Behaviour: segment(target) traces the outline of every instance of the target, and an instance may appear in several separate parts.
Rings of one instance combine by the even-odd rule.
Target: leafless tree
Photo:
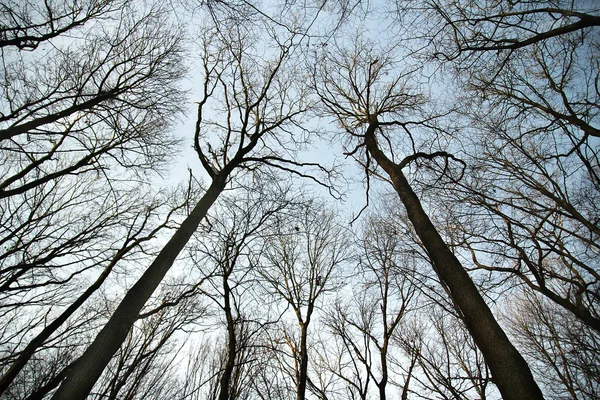
[[[307,165],[286,156],[291,147],[298,145],[307,132],[299,128],[300,117],[310,105],[305,100],[305,92],[301,86],[295,85],[293,66],[289,64],[290,54],[296,43],[296,35],[283,39],[268,28],[260,32],[249,30],[238,24],[226,29],[222,26],[207,29],[202,44],[203,96],[198,103],[198,115],[194,137],[194,148],[210,180],[210,185],[180,227],[140,278],[127,293],[107,323],[90,346],[78,360],[55,395],[55,399],[73,399],[85,397],[127,335],[142,308],[171,267],[175,259],[187,243],[212,205],[234,177],[236,170],[253,170],[261,166],[269,166],[306,176],[306,172],[296,169]],[[272,53],[255,55],[258,33],[269,35]]]
[[[149,7],[144,11],[130,1],[39,2],[5,2],[0,6],[2,62],[0,69],[3,79],[0,106],[1,178],[0,189],[0,306],[3,317],[1,393],[5,391],[29,360],[46,358],[41,352],[70,347],[71,358],[87,337],[87,332],[99,322],[96,317],[83,316],[79,311],[115,269],[121,268],[149,249],[148,242],[173,222],[163,195],[153,196],[138,175],[146,168],[158,166],[171,151],[175,142],[169,135],[168,124],[177,116],[182,91],[176,86],[183,73],[179,32],[162,17],[159,7]],[[157,218],[158,212],[169,216],[161,222]],[[105,23],[104,29],[95,29],[94,24]],[[88,278],[97,273],[96,282],[88,282]],[[91,326],[79,325],[87,319]],[[133,180],[138,188],[130,187]]]
[[[198,303],[195,297],[188,296],[170,307],[163,307],[139,320],[129,334],[126,341],[112,360],[96,387],[91,394],[91,398],[108,399],[159,399],[176,395],[177,387],[175,380],[170,376],[178,373],[175,362],[179,355],[179,350],[183,347],[174,336],[183,329],[205,317],[206,307]]]
[[[296,399],[301,400],[306,399],[309,365],[309,329],[320,302],[328,292],[332,292],[339,283],[339,270],[348,257],[348,238],[343,228],[336,223],[334,214],[314,201],[310,201],[303,205],[297,206],[296,215],[290,215],[281,219],[267,240],[263,254],[261,273],[267,291],[284,302],[291,309],[295,322],[284,325],[282,334],[292,359],[291,372],[296,388]]]
[[[354,281],[356,290],[352,299],[340,298],[334,310],[329,313],[327,323],[333,334],[339,337],[351,361],[346,363],[349,368],[332,368],[332,372],[337,375],[357,392],[359,397],[363,399],[369,398],[371,381],[375,385],[378,399],[383,400],[389,397],[389,382],[397,377],[391,367],[393,339],[409,309],[413,298],[417,290],[411,279],[414,272],[410,266],[411,262],[405,257],[411,253],[401,252],[401,242],[398,238],[399,231],[395,227],[395,221],[377,217],[373,213],[365,223],[362,234],[358,241],[358,260]],[[408,391],[409,374],[404,382],[396,382],[404,391]]]
[[[424,55],[443,55],[444,68],[455,73],[461,83],[457,88],[462,94],[457,97],[468,127],[460,141],[465,160],[469,165],[460,184],[452,188],[443,204],[454,203],[455,207],[446,211],[457,218],[455,237],[471,254],[471,258],[477,267],[488,272],[496,284],[520,281],[563,307],[589,326],[598,330],[597,287],[598,283],[597,246],[599,232],[597,203],[599,191],[597,130],[598,118],[598,71],[599,9],[591,2],[519,2],[495,3],[480,7],[464,2],[430,2],[426,9],[432,23],[420,26],[430,46],[423,50]],[[424,31],[441,33],[437,39]]]
[[[21,2],[11,1],[4,2],[1,7],[2,25],[0,32],[0,47],[14,46],[21,50],[35,50],[42,43],[50,40],[70,31],[76,31],[89,21],[104,18],[110,18],[114,12],[120,10],[125,2],[108,0],[104,1],[91,0],[82,2],[42,3],[30,0]]]
[[[593,329],[600,330],[597,289],[598,281],[598,268],[597,264],[598,212],[595,202],[599,193],[580,158],[574,154],[561,156],[561,142],[554,136],[539,135],[534,143],[513,138],[508,132],[498,131],[488,133],[487,139],[476,146],[481,152],[472,162],[472,173],[454,193],[456,200],[464,202],[462,206],[455,203],[454,212],[464,224],[458,235],[478,268],[495,273],[499,279],[509,277],[524,283],[567,310]],[[478,224],[471,220],[474,212],[487,218]],[[499,145],[504,149],[502,153],[495,152]],[[466,210],[465,205],[471,206],[470,212]]]
[[[10,45],[3,48],[1,73],[3,80],[0,138],[2,149],[3,178],[0,184],[0,198],[6,198],[22,194],[60,177],[89,175],[134,176],[133,172],[143,173],[160,164],[173,149],[174,140],[169,134],[168,125],[178,116],[183,96],[177,85],[183,75],[181,33],[167,21],[165,11],[155,6],[144,11],[126,1],[117,1],[53,4],[27,1],[1,15],[9,20],[6,25],[33,24],[25,30],[55,29],[58,36],[47,43],[30,51]],[[63,32],[60,19],[70,15],[78,21]],[[105,29],[94,29],[94,22],[103,22]],[[37,20],[45,17],[52,19],[38,26]],[[80,21],[77,15],[90,13]]]
[[[459,81],[460,100],[470,128],[460,141],[468,167],[461,184],[454,186],[441,203],[452,206],[446,210],[457,218],[454,234],[459,247],[468,251],[475,266],[486,273],[497,290],[512,288],[524,304],[537,314],[528,324],[537,326],[545,320],[544,329],[530,329],[528,343],[522,347],[525,355],[538,342],[547,346],[542,352],[553,354],[556,344],[547,336],[560,337],[557,319],[548,319],[545,310],[558,306],[579,320],[568,325],[584,324],[598,332],[598,267],[597,262],[599,181],[598,176],[598,52],[600,11],[594,2],[538,1],[497,2],[481,7],[473,3],[435,1],[422,6],[421,16],[405,14],[408,20],[421,21],[411,27],[422,34],[416,41],[426,40],[428,44],[421,54],[424,58],[440,60],[446,72],[453,72]],[[555,304],[549,305],[529,293],[532,289]],[[527,286],[524,296],[518,288],[523,284]],[[403,3],[407,11],[416,4]],[[540,373],[541,380],[549,374]]]
[[[271,320],[269,311],[255,289],[259,276],[257,271],[260,254],[263,249],[264,238],[269,236],[270,228],[278,217],[287,214],[296,201],[293,191],[281,182],[274,181],[269,183],[255,184],[250,188],[237,190],[234,195],[223,196],[218,207],[215,208],[207,223],[209,232],[199,235],[197,243],[193,244],[190,249],[194,263],[199,270],[200,275],[205,277],[206,282],[201,288],[203,294],[211,299],[216,307],[216,315],[220,316],[217,327],[219,332],[224,328],[224,333],[218,342],[221,349],[218,353],[219,359],[215,365],[218,369],[212,374],[219,383],[214,386],[213,398],[221,400],[232,399],[243,399],[249,396],[249,381],[255,373],[257,359],[261,349],[261,337],[266,326],[275,323],[280,315],[273,315]]]
[[[265,400],[274,400],[278,399],[287,400],[294,400],[297,396],[297,392],[295,384],[291,382],[287,373],[288,371],[281,367],[287,365],[287,360],[283,359],[286,350],[286,346],[285,342],[281,340],[281,331],[273,329],[270,334],[265,336],[264,351],[260,352],[258,362],[259,366],[257,374],[251,382],[253,396],[258,399]]]
[[[415,367],[412,375],[413,387],[410,392],[421,398],[426,398],[434,396],[445,399],[470,399],[477,398],[482,400],[493,398],[495,393],[491,374],[480,352],[472,338],[460,320],[447,313],[443,309],[430,306],[423,309],[424,313],[418,314],[422,320],[414,319],[412,323],[407,324],[404,330],[397,335],[397,339],[404,350],[415,363]]]
[[[3,371],[0,387],[4,392],[36,352],[54,347],[64,347],[70,336],[78,335],[76,326],[87,320],[79,334],[83,338],[88,337],[83,332],[98,324],[79,314],[81,309],[91,311],[85,304],[104,284],[114,270],[121,271],[143,254],[152,252],[152,241],[161,232],[175,225],[173,213],[185,206],[186,198],[182,195],[183,204],[170,206],[165,195],[152,199],[145,196],[139,197],[132,193],[122,192],[123,196],[117,199],[99,198],[96,192],[86,193],[87,187],[79,196],[57,200],[57,205],[47,201],[39,207],[46,210],[45,218],[30,218],[19,236],[11,238],[23,244],[23,249],[6,255],[1,307],[7,323],[2,325]],[[23,261],[10,264],[19,253],[28,255]],[[90,282],[84,277],[97,271],[98,275]],[[160,221],[158,215],[165,213],[165,221]],[[79,208],[86,205],[97,211]],[[71,348],[76,349],[76,345],[72,343]]]
[[[412,30],[404,39],[426,42],[426,47],[421,47],[423,55],[453,61],[457,60],[475,62],[494,59],[505,61],[520,54],[518,50],[548,43],[554,39],[587,34],[600,25],[599,11],[597,5],[592,2],[550,1],[545,0],[533,1],[494,2],[481,5],[465,0],[455,1],[435,0],[424,2],[397,2],[397,10],[400,21],[406,24],[406,28]]]
[[[55,399],[109,398],[264,399],[387,398],[395,389],[400,398],[491,398],[500,393],[505,399],[542,398],[540,387],[548,397],[598,397],[599,272],[599,87],[600,10],[595,3],[555,0],[474,2],[466,0],[396,1],[397,14],[374,28],[363,23],[366,36],[390,23],[372,43],[344,36],[347,22],[367,20],[378,2],[293,2],[261,8],[247,1],[172,2],[168,6],[131,0],[6,1],[0,7],[0,293],[0,394],[8,398]],[[333,172],[303,157],[315,132],[329,130],[327,120],[336,123],[334,139],[364,171],[367,209],[381,183],[394,189],[394,201],[383,199],[389,213],[370,222],[356,250],[358,291],[341,290],[340,279],[347,276],[350,241],[340,221],[319,201],[288,197],[278,173],[307,179],[337,195],[328,180]],[[169,129],[186,105],[179,85],[194,44],[183,35],[198,32],[197,81],[196,124],[189,138],[207,184],[196,181],[176,193],[158,193],[148,182],[175,152],[177,143]],[[190,356],[187,373],[178,369],[192,340],[200,345]],[[427,96],[427,87],[444,87],[438,98]],[[336,293],[337,301],[327,314],[323,306]],[[180,6],[194,13],[193,18],[176,15]],[[197,303],[211,302],[208,312]],[[258,195],[271,189],[268,200]]]
[[[542,398],[542,394],[534,379],[526,362],[509,340],[459,260],[448,247],[431,221],[403,171],[408,165],[419,161],[440,160],[446,174],[450,173],[450,163],[457,163],[456,157],[443,150],[431,152],[415,152],[398,159],[395,142],[400,134],[408,142],[417,140],[416,130],[429,127],[432,123],[431,117],[418,118],[418,110],[424,96],[409,89],[403,76],[389,75],[392,62],[389,55],[375,55],[359,43],[353,50],[323,54],[316,68],[316,87],[325,109],[340,123],[353,147],[348,153],[355,156],[364,166],[367,174],[377,176],[376,166],[382,169],[386,179],[393,185],[419,238],[427,250],[440,281],[447,287],[455,305],[485,358],[497,386],[505,399]]]

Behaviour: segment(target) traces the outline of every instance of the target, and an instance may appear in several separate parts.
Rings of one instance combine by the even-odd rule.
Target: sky
[[[336,165],[338,170],[343,171],[342,176],[335,183],[335,187],[342,195],[341,201],[334,199],[326,189],[307,179],[302,179],[297,182],[308,191],[319,197],[326,199],[345,216],[349,223],[366,204],[364,170],[352,159],[344,156],[344,150],[339,138],[340,133],[338,124],[330,119],[311,118],[307,124],[309,131],[313,125],[315,130],[326,131],[322,137],[313,136],[312,146],[300,152],[299,160],[306,162],[317,162],[325,166]],[[338,27],[334,44],[331,35],[322,35],[323,27],[335,19],[323,10],[316,22],[311,25],[311,33],[313,37],[302,39],[307,43],[306,48],[326,51],[335,45],[352,45],[356,37],[360,35],[361,40],[368,40],[375,46],[382,48],[392,39],[395,33],[393,27],[395,22],[387,4],[375,1],[367,3],[361,3],[361,7],[368,6],[373,12],[365,13],[363,17],[353,18],[351,22]],[[174,133],[181,141],[180,151],[174,158],[168,169],[158,181],[161,185],[174,186],[188,179],[190,168],[196,178],[201,178],[205,183],[209,180],[193,148],[193,139],[197,110],[195,102],[202,97],[202,79],[201,68],[193,63],[196,57],[192,56],[188,69],[188,75],[183,82],[183,87],[190,91],[185,105],[186,110],[180,117],[173,129]],[[199,19],[192,13],[189,21],[183,21],[193,28]],[[380,188],[376,182],[372,182],[371,197]],[[311,21],[312,16],[307,16],[306,20]],[[263,5],[267,11],[269,6]],[[359,12],[354,14],[361,16]]]

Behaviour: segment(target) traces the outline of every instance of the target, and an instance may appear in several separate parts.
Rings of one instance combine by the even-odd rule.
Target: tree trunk
[[[103,283],[109,275],[116,263],[122,259],[134,246],[139,244],[141,240],[135,240],[133,243],[121,249],[106,267],[97,279],[85,292],[81,294],[77,300],[66,309],[51,323],[40,332],[24,349],[6,372],[0,379],[0,395],[6,390],[21,370],[22,370],[38,348],[56,331],[61,327],[63,323],[77,311],[85,302]]]
[[[218,400],[226,400],[230,399],[230,391],[231,379],[235,365],[236,354],[237,348],[235,328],[231,306],[230,297],[230,289],[227,280],[229,274],[225,274],[223,279],[224,297],[224,309],[226,316],[228,337],[227,344],[227,358],[224,370],[220,382],[220,391]]]
[[[218,197],[226,185],[227,174],[223,172],[215,176],[209,188],[186,219],[161,251],[157,257],[131,289],[127,293],[107,323],[99,333],[93,342],[75,363],[72,369],[61,386],[52,398],[54,400],[82,400],[86,398],[112,357],[122,344],[144,305],[158,286],[171,267],[174,261],[189,240],[212,205]]]
[[[297,396],[297,400],[305,400],[306,393],[307,377],[308,356],[307,351],[307,341],[308,327],[309,321],[303,323],[301,327],[300,359],[300,366]]]
[[[387,336],[387,331],[383,340],[383,345],[380,351],[381,375],[381,380],[377,384],[379,395],[379,400],[386,400],[386,388],[388,381],[387,353],[388,347],[388,342],[389,340]],[[383,317],[385,318],[385,313]],[[385,319],[384,323],[385,325]]]
[[[454,302],[463,316],[466,325],[482,353],[492,373],[493,379],[504,400],[544,399],[536,383],[526,362],[510,341],[496,320],[471,279],[458,260],[445,243],[422,207],[421,203],[398,165],[391,161],[379,148],[374,134],[380,125],[375,117],[370,123],[365,135],[365,143],[369,153],[377,163],[389,176],[400,199],[406,208],[407,214],[416,232],[432,260],[435,271],[439,278],[449,289]]]

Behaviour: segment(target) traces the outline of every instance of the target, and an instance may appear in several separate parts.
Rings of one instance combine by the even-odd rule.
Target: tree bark
[[[142,242],[149,240],[152,235],[143,238],[137,239],[126,245],[118,251],[93,284],[89,287],[77,298],[75,302],[68,307],[51,323],[46,327],[33,339],[29,343],[0,379],[0,396],[7,389],[19,373],[25,366],[39,347],[71,317],[104,282],[107,278],[116,264],[131,250]]]
[[[376,118],[372,118],[365,134],[365,143],[369,153],[377,163],[388,174],[414,228],[432,260],[435,271],[439,278],[449,289],[454,302],[463,316],[466,325],[482,353],[492,373],[493,380],[505,400],[542,399],[544,398],[526,362],[510,341],[500,326],[469,276],[459,261],[446,244],[424,210],[418,197],[414,192],[398,164],[393,163],[380,149],[374,135],[379,125]]]
[[[298,388],[297,396],[297,400],[305,400],[306,393],[307,377],[308,356],[307,352],[307,344],[308,326],[310,319],[308,316],[308,320],[302,324],[301,329],[300,359],[300,366]]]
[[[235,324],[231,307],[230,296],[231,291],[227,281],[228,277],[228,273],[223,276],[224,300],[224,309],[226,316],[228,337],[227,346],[227,358],[224,370],[220,382],[220,391],[218,400],[230,400],[230,391],[231,379],[234,370],[237,350],[237,344],[235,328]]]
[[[207,191],[162,250],[154,261],[125,296],[107,323],[99,333],[93,342],[75,363],[72,369],[61,386],[52,398],[54,400],[82,400],[86,398],[112,357],[126,338],[129,331],[143,307],[171,267],[174,261],[191,237],[208,211],[225,187],[228,174],[223,171],[219,174],[215,175],[211,184]]]
[[[387,353],[388,349],[388,343],[389,339],[386,331],[383,341],[383,345],[380,351],[381,375],[381,380],[377,384],[379,395],[379,400],[386,400],[386,388],[388,381]],[[385,319],[384,322],[385,325]]]

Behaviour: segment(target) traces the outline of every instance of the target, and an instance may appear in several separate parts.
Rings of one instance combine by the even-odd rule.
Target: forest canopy
[[[263,2],[228,0],[148,2],[139,0],[2,0],[0,14],[0,399],[207,399],[214,400],[295,399],[600,399],[600,6],[594,1],[533,0],[299,1]]]

